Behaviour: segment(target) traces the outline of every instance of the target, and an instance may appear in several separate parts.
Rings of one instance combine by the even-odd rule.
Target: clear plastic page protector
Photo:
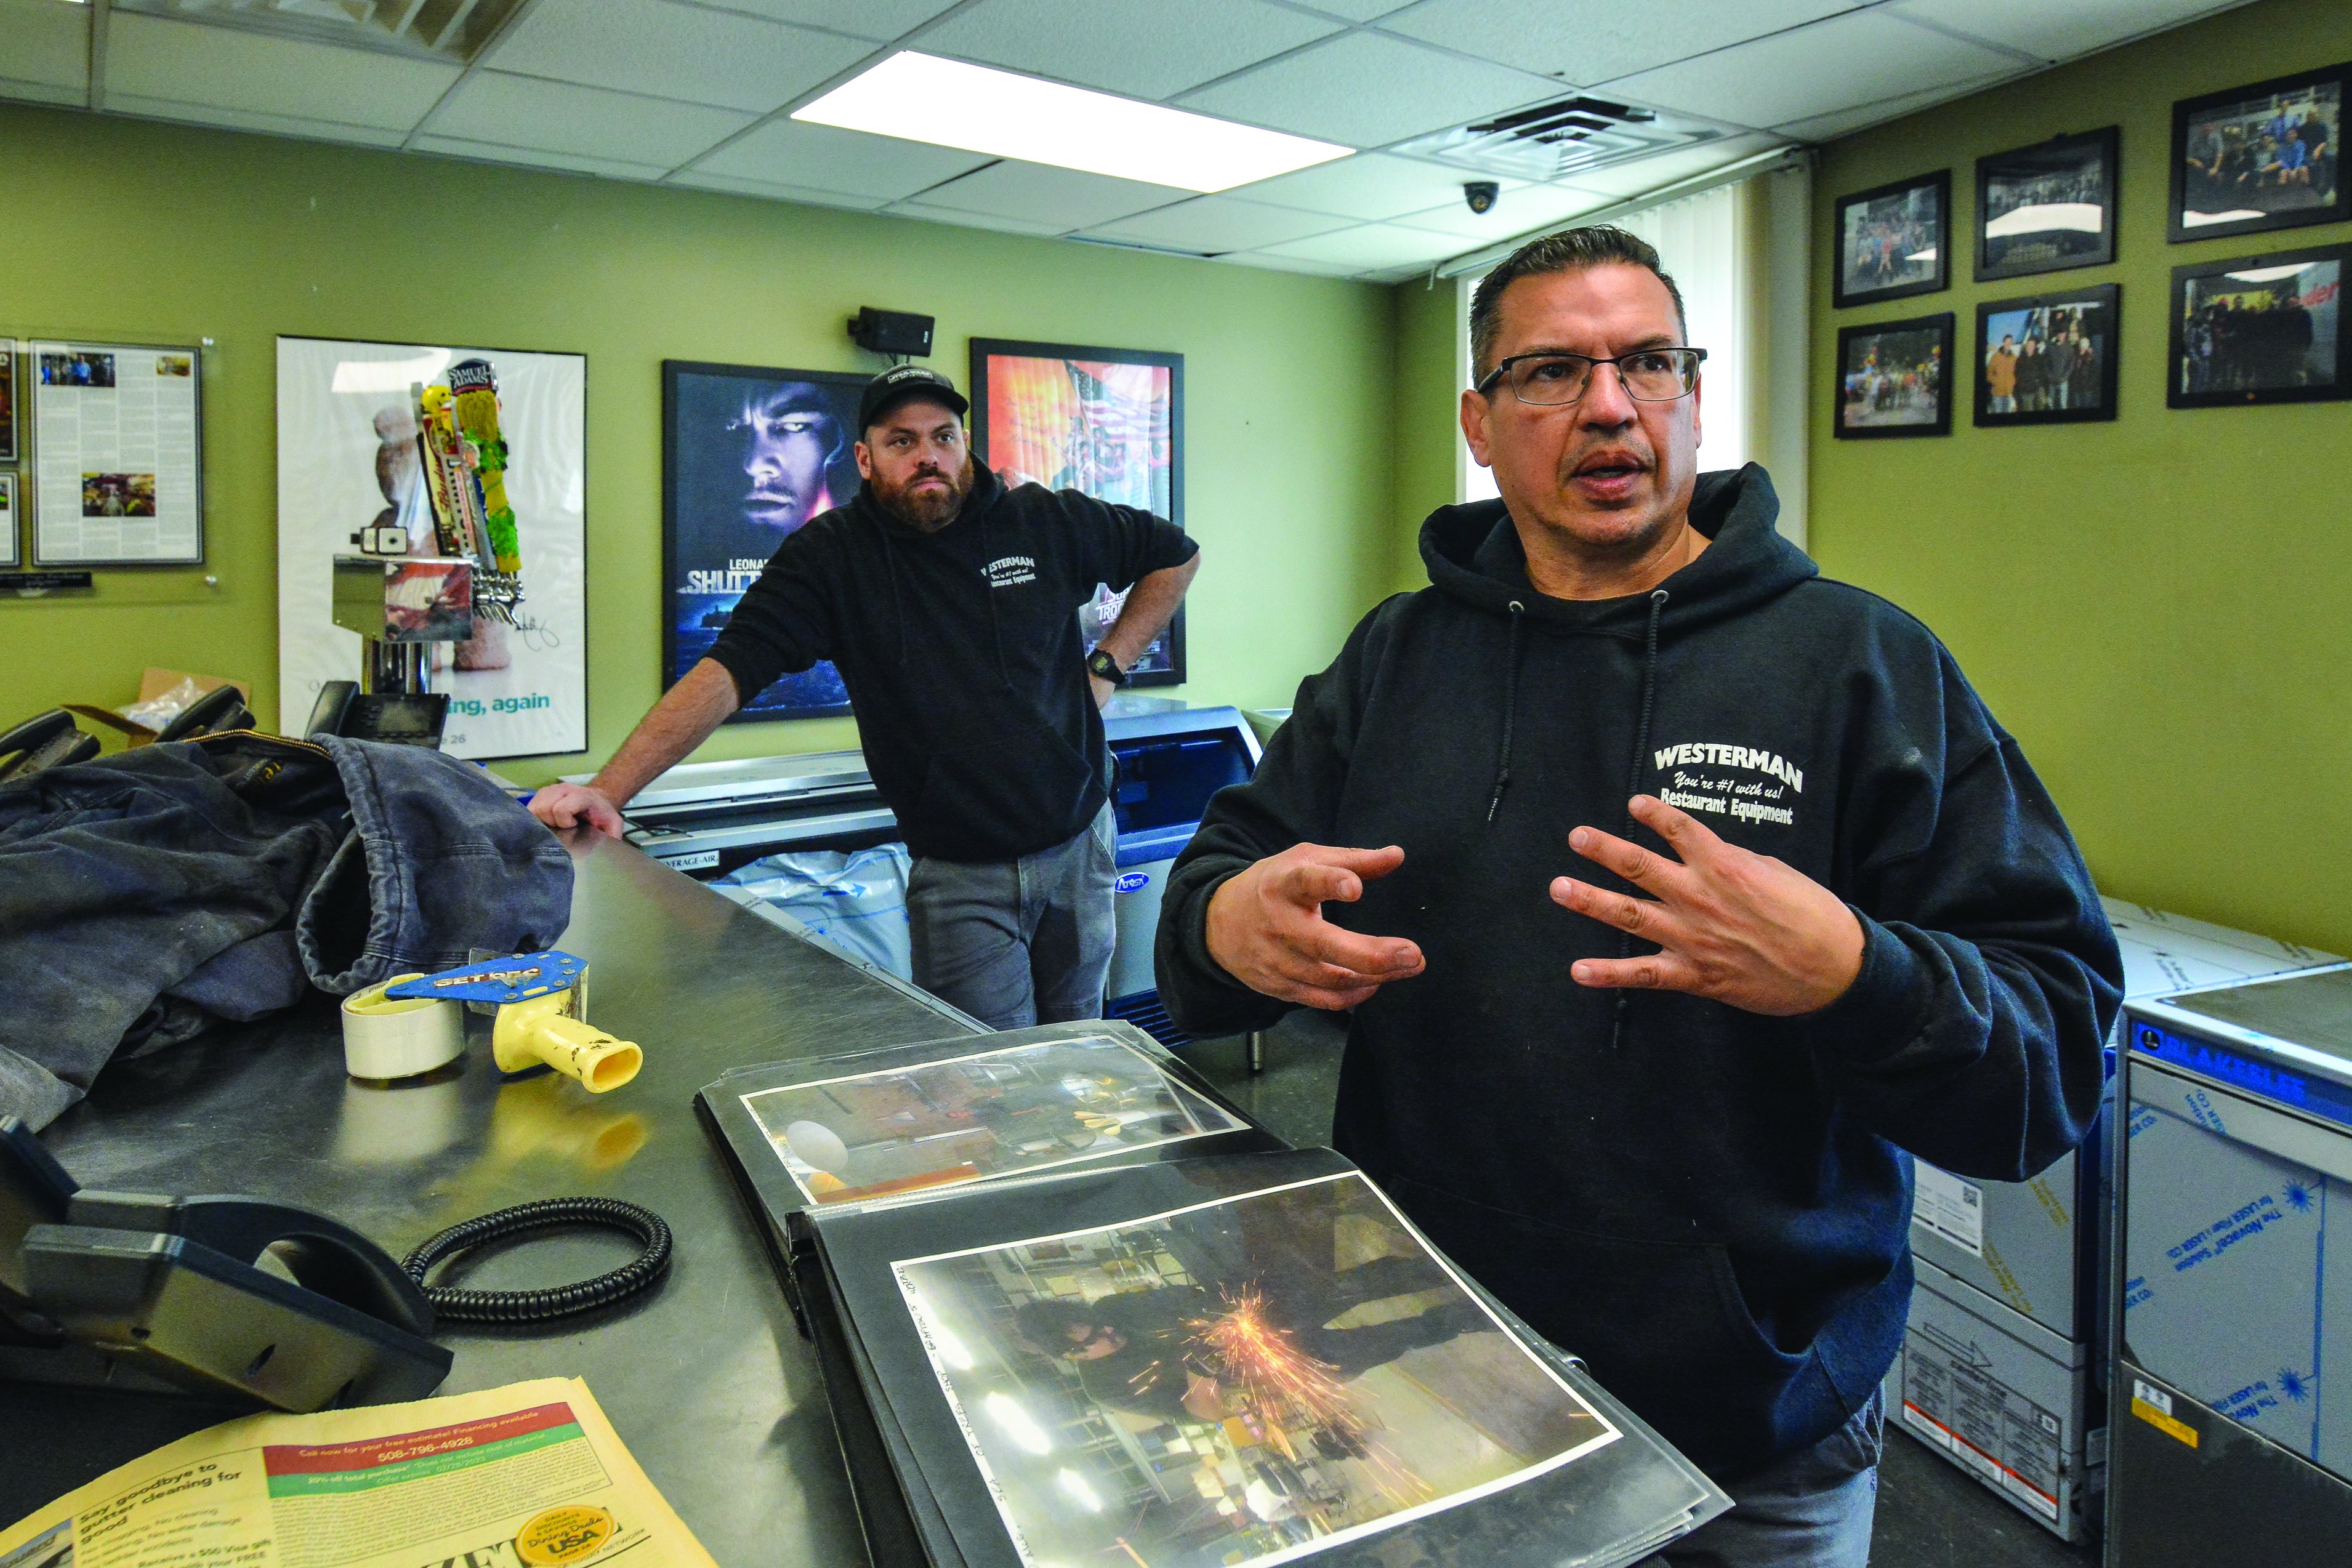
[[[1455,1271],[1344,1157],[1323,1150],[1216,1156],[971,1188],[952,1202],[810,1215],[810,1228],[886,1407],[920,1468],[905,1486],[929,1490],[973,1568],[1041,1568],[1093,1560],[1191,1568],[1315,1560],[1337,1564],[1458,1563],[1482,1568],[1626,1563],[1725,1505],[1705,1478]]]
[[[699,1093],[709,1115],[766,1209],[781,1224],[799,1210],[929,1199],[968,1186],[1075,1166],[1156,1161],[1205,1151],[1280,1147],[1146,1034],[1117,1020],[1086,1020],[731,1071]]]

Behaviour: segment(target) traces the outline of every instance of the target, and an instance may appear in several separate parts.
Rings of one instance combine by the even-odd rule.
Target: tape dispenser
[[[399,977],[346,998],[343,1008],[347,1066],[356,1078],[398,1079],[431,1071],[460,1056],[464,1046],[463,1004],[472,1003],[496,1009],[492,1033],[493,1060],[501,1072],[515,1074],[548,1066],[601,1094],[633,1081],[643,1062],[642,1048],[593,1028],[584,1020],[587,964],[571,954],[548,950],[488,959],[429,976],[418,974]]]

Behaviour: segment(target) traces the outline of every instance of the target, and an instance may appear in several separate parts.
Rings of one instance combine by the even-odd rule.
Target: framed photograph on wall
[[[2190,408],[2339,400],[2352,394],[2347,383],[2340,291],[2352,244],[2184,266],[2172,270],[2168,406]]]
[[[971,431],[975,454],[1009,485],[1034,482],[1056,489],[1075,489],[1102,501],[1151,512],[1182,528],[1183,381],[1181,354],[975,338],[971,343]],[[1175,617],[1133,664],[1129,678],[1135,686],[1175,685],[1185,679],[1184,612],[1180,606]],[[1118,617],[1126,596],[1099,584],[1095,598],[1080,611],[1081,631],[1089,652]]]
[[[854,456],[859,397],[869,378],[859,374],[666,360],[663,364],[663,687],[672,685],[709,652],[741,597],[782,542],[811,518],[854,497],[861,483]],[[731,724],[848,714],[849,694],[832,663],[823,661],[806,671],[781,676],[727,719]]]
[[[1864,439],[1948,435],[1951,426],[1949,383],[1955,329],[1955,314],[1947,312],[1933,316],[1841,329],[1838,338],[1836,402],[1832,432],[1837,438]]]
[[[1977,248],[1974,278],[1984,281],[2107,264],[2115,261],[2119,128],[2111,126],[1979,159],[1977,164]]]
[[[12,340],[0,338],[0,463],[16,463],[19,457],[16,380],[16,357]]]
[[[2179,243],[2352,219],[2352,198],[2340,179],[2340,146],[2347,85],[2352,85],[2352,64],[2340,64],[2175,102],[2172,131],[2169,239]]]
[[[19,518],[16,501],[16,476],[13,473],[0,474],[0,567],[15,568],[22,565]]]
[[[2077,423],[2115,420],[2119,286],[2109,284],[2065,292],[1979,303],[1976,312],[1974,423],[1979,426]]]
[[[1945,290],[1948,286],[1950,171],[1945,170],[1839,198],[1835,204],[1834,226],[1836,244],[1833,302],[1838,308]]]
[[[46,566],[199,565],[205,559],[202,483],[201,354],[196,347],[35,341],[27,359],[36,458],[33,514],[35,562]]]
[[[360,675],[362,638],[332,623],[333,558],[354,553],[352,535],[364,527],[404,528],[412,555],[437,555],[440,545],[418,415],[418,391],[449,384],[453,369],[478,361],[488,368],[505,465],[499,477],[514,525],[520,592],[509,623],[479,614],[473,638],[435,644],[429,689],[450,695],[441,749],[459,758],[484,760],[580,752],[589,744],[585,631],[585,355],[572,353],[283,336],[276,340],[279,700],[288,723],[309,712],[323,682]]]

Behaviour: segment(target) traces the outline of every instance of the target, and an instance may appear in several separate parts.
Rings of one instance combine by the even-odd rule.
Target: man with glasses
[[[1648,245],[1616,228],[1583,227],[1530,242],[1479,286],[1470,319],[1476,383],[1461,397],[1461,428],[1501,499],[1438,509],[1421,533],[1432,586],[1376,608],[1327,671],[1306,681],[1252,782],[1223,791],[1171,873],[1157,943],[1161,997],[1196,1034],[1264,1028],[1292,1005],[1352,1011],[1334,1137],[1449,1254],[1725,1485],[1737,1507],[1664,1554],[1674,1563],[1857,1565],[1866,1562],[1882,1416],[1877,1388],[1902,1340],[1909,1291],[1910,1155],[1974,1177],[2024,1180],[2083,1139],[2099,1103],[2103,1038],[2118,1005],[2119,957],[2080,853],[2024,759],[1924,626],[1866,591],[1827,580],[1774,529],[1778,503],[1762,468],[1698,474],[1703,350],[1689,343],[1680,296]]]
[[[915,982],[997,1029],[1099,1016],[1111,950],[1115,845],[1101,706],[1172,615],[1198,566],[1198,548],[1169,521],[1069,491],[1004,483],[971,455],[962,420],[969,404],[944,375],[911,363],[878,374],[863,392],[854,455],[864,484],[850,502],[809,519],[782,539],[709,651],[667,692],[588,785],[551,784],[531,797],[530,810],[553,829],[585,823],[618,837],[621,806],[782,674],[833,660],[856,706],[866,763],[915,859],[907,894]],[[1082,652],[1076,612],[1100,582],[1129,591],[1122,613],[1089,655]],[[805,504],[815,470],[748,465],[746,474],[784,516]],[[794,428],[791,407],[775,407],[768,440],[789,446],[821,427]]]

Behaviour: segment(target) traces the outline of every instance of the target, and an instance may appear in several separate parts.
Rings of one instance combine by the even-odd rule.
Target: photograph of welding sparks
[[[1039,1567],[1207,1568],[1289,1561],[1495,1491],[1575,1459],[1619,1436],[1467,1291],[1360,1175],[1351,1173],[1234,1197],[1136,1222],[897,1264],[898,1274],[929,1354],[1023,1562]]]
[[[1107,1154],[1232,1131],[1240,1120],[1170,1080],[1158,1065],[1119,1040],[1096,1037],[1042,1042],[945,1061],[761,1091],[742,1101],[793,1179],[813,1205],[869,1200],[1065,1165]]]

